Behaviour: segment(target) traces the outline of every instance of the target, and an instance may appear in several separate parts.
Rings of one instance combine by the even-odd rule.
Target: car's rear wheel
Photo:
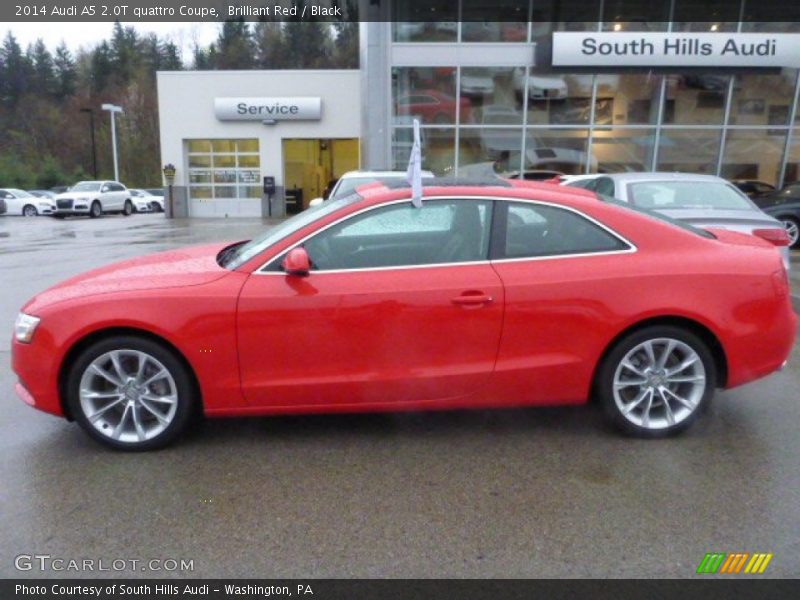
[[[22,211],[22,215],[28,217],[33,217],[37,216],[38,212],[36,208],[32,205],[29,204],[24,206]]]
[[[130,200],[126,200],[124,205],[123,214],[125,216],[129,216],[134,212],[134,208],[132,203]]]
[[[99,201],[95,200],[92,204],[90,208],[90,218],[96,218],[102,216],[102,206]]]
[[[792,248],[797,248],[800,244],[800,223],[797,219],[790,217],[781,217],[780,220],[786,230],[788,236],[790,241],[789,246]]]
[[[686,329],[670,326],[652,326],[634,332],[619,341],[607,355],[598,373],[597,390],[607,415],[613,423],[627,433],[640,437],[662,437],[685,430],[693,423],[712,397],[716,386],[716,371],[713,357],[706,344],[697,336]]]
[[[155,449],[168,444],[183,431],[192,412],[193,386],[188,370],[172,352],[157,342],[133,336],[119,336],[100,341],[87,348],[75,362],[68,376],[66,390],[69,409],[76,420],[91,437],[114,448],[134,451]]]

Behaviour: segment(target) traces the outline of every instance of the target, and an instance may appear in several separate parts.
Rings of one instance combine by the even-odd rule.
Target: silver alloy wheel
[[[23,209],[23,216],[30,217],[38,216],[37,215],[37,210],[34,206],[30,205],[26,205]]]
[[[150,354],[134,349],[120,349],[104,353],[95,359],[85,370],[80,381],[79,394],[81,410],[90,424],[102,434],[116,441],[132,444],[152,439],[162,433],[172,422],[175,417],[178,405],[177,386],[172,375],[163,364]]]
[[[706,372],[701,358],[693,348],[684,342],[670,338],[654,338],[638,344],[625,355],[616,368],[613,383],[613,397],[620,414],[636,426],[651,430],[666,429],[683,421],[693,413],[702,399],[706,389]]]
[[[785,228],[790,240],[789,246],[792,247],[796,244],[800,235],[800,228],[794,220],[790,219],[783,219],[781,221]]]

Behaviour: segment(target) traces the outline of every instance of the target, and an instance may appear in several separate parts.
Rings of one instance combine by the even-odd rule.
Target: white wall
[[[280,70],[276,71],[198,71],[158,72],[157,77],[159,113],[161,162],[174,164],[177,169],[175,186],[188,185],[184,140],[190,139],[241,138],[259,138],[261,175],[275,175],[276,185],[283,186],[282,138],[360,138],[361,101],[360,88],[360,72],[356,70]],[[214,114],[214,98],[219,97],[291,97],[312,96],[322,98],[322,118],[317,121],[280,121],[268,127],[259,121],[218,121]],[[200,206],[197,202],[191,209],[191,216],[209,216],[229,214],[233,216],[261,215],[261,206],[246,202],[208,201]]]

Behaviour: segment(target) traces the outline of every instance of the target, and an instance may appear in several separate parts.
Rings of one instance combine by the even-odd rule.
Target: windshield
[[[713,181],[648,181],[628,184],[630,202],[640,208],[656,210],[683,209],[743,210],[752,210],[756,207],[747,197],[734,187],[726,183]]]
[[[715,240],[717,237],[707,230],[695,227],[684,221],[677,220],[662,213],[637,206],[616,199],[610,196],[604,194],[596,193],[599,198],[607,203],[643,214],[650,217],[672,225],[700,236]]]
[[[12,193],[18,198],[29,198],[34,197],[33,195],[23,190],[17,189],[9,189],[8,191]]]
[[[248,242],[233,248],[231,252],[225,253],[220,262],[221,266],[230,269],[235,269],[272,245],[295,232],[353,202],[360,200],[360,196],[355,194],[342,198],[328,201],[306,210],[269,229],[259,236]]]
[[[96,182],[79,182],[68,191],[86,192],[90,192],[99,191],[102,183]]]

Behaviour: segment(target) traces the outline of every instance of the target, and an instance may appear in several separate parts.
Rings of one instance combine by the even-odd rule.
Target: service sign
[[[622,32],[553,32],[552,67],[755,67],[772,68],[800,66],[800,34],[750,33],[680,33]]]
[[[224,121],[269,121],[292,120],[319,120],[321,116],[321,98],[317,97],[223,97],[214,99],[214,109],[217,119]]]

